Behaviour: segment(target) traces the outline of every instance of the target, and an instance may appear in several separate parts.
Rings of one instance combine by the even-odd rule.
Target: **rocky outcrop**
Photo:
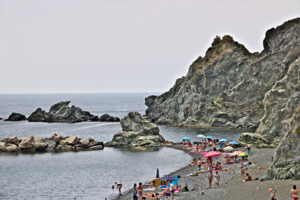
[[[103,114],[105,115],[100,116],[98,120],[98,121],[105,122],[120,122],[120,119],[118,117],[114,117],[108,114]]]
[[[300,156],[299,152],[300,148],[300,106],[298,106],[296,112],[289,122],[288,128],[284,136],[277,147],[274,154],[273,164],[268,171],[267,177],[270,179],[300,179]]]
[[[4,120],[7,121],[19,121],[26,120],[26,116],[22,114],[13,112],[8,118],[9,119]]]
[[[40,152],[55,152],[74,151],[95,150],[99,150],[104,148],[103,142],[96,141],[91,138],[86,138],[82,139],[75,136],[71,136],[65,137],[55,134],[49,138],[34,137],[32,136],[18,139],[17,137],[5,138],[0,141],[0,152],[25,152],[29,153]]]
[[[231,36],[216,37],[203,58],[199,57],[190,67],[187,76],[177,79],[175,84],[170,90],[159,96],[149,96],[144,100],[147,106],[146,115],[153,122],[178,126],[201,127],[215,127],[246,128],[255,129],[260,126],[256,134],[262,134],[268,143],[273,145],[274,135],[282,138],[284,124],[273,126],[276,123],[290,117],[293,106],[283,103],[287,101],[297,101],[299,89],[299,76],[297,70],[298,68],[300,44],[300,18],[289,21],[280,26],[267,31],[264,41],[264,50],[260,53],[251,53],[242,45],[233,40]],[[279,110],[282,110],[280,118],[275,122],[276,115],[280,116]],[[267,134],[270,129],[274,129],[271,134]],[[272,107],[279,103],[277,108]],[[269,124],[269,120],[273,122]]]
[[[139,113],[135,112],[130,112],[128,115],[121,119],[121,123],[122,131],[119,133],[115,134],[112,140],[105,145],[108,146],[157,146],[161,144],[161,143],[165,141],[163,137],[159,134],[159,129],[157,125],[147,120],[142,118],[142,117]]]

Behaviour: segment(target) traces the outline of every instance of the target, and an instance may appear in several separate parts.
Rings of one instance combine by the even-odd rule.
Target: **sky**
[[[125,0],[0,0],[0,93],[108,93],[131,92],[164,92],[170,89],[178,78],[185,76],[191,63],[197,58],[204,55],[216,35],[222,36],[227,34],[232,35],[234,39],[243,44],[252,52],[261,51],[263,47],[262,43],[266,30],[275,27],[292,18],[300,17],[300,0]]]

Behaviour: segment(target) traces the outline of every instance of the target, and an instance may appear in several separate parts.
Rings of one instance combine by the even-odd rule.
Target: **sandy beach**
[[[257,180],[249,182],[243,182],[240,173],[240,163],[236,164],[226,165],[219,159],[222,162],[223,168],[231,168],[227,171],[223,171],[219,173],[221,177],[220,187],[217,188],[213,185],[212,189],[208,187],[207,178],[207,173],[203,173],[198,176],[188,176],[188,174],[192,173],[196,167],[194,166],[187,166],[168,175],[172,176],[176,176],[180,175],[179,184],[183,186],[187,183],[191,191],[175,193],[174,199],[178,200],[195,199],[220,200],[220,199],[229,200],[250,200],[257,199],[255,200],[270,199],[270,193],[268,189],[272,188],[277,190],[277,199],[282,199],[286,200],[289,199],[289,192],[293,184],[296,184],[299,188],[300,181],[288,180],[279,180],[261,181]],[[254,164],[248,168],[248,172],[252,175],[253,179],[261,177],[265,172],[267,168],[271,165],[271,161],[274,149],[254,149],[253,155],[250,155],[249,160]],[[122,196],[117,198],[118,199],[123,200],[132,199],[131,190]],[[182,145],[172,145],[170,148],[182,149]],[[200,153],[190,153],[195,158],[199,158]],[[160,199],[172,199],[169,197],[160,197]]]

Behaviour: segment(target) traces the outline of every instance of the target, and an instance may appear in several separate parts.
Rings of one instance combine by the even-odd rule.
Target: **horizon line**
[[[151,92],[142,92],[138,91],[136,92],[24,92],[6,93],[0,93],[0,95],[27,95],[44,94],[46,95],[51,94],[150,94],[148,93],[159,94],[157,93],[161,94],[165,92],[157,92],[159,91]]]

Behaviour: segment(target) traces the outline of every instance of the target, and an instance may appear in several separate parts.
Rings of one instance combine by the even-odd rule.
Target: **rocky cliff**
[[[278,143],[285,131],[286,127],[285,123],[292,115],[293,111],[299,102],[299,88],[300,82],[299,78],[300,34],[300,18],[296,18],[266,32],[266,36],[263,42],[264,50],[259,53],[251,53],[242,45],[237,42],[230,36],[216,37],[203,58],[199,57],[190,67],[187,76],[177,79],[175,84],[170,90],[159,96],[149,96],[144,100],[148,108],[145,115],[155,123],[179,126],[210,127],[249,128],[257,129],[256,134],[262,137],[267,144]]]
[[[267,175],[269,179],[275,178],[276,179],[300,179],[300,156],[299,152],[300,148],[300,105],[295,113],[287,123],[289,124],[284,136],[277,147],[274,154],[274,159],[273,164],[268,171],[268,175]]]

